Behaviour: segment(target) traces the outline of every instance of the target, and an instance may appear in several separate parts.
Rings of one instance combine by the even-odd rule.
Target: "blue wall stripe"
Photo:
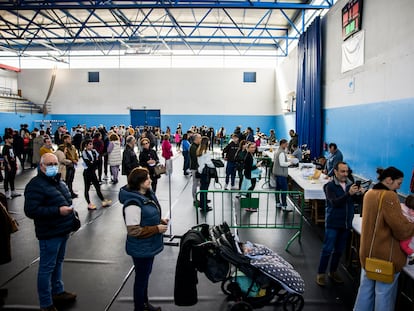
[[[377,167],[395,166],[404,172],[405,178],[400,193],[409,194],[409,184],[414,164],[414,128],[413,124],[414,108],[414,98],[394,101],[388,101],[337,108],[323,110],[324,142],[335,142],[344,154],[344,159],[351,167],[356,174],[375,180]],[[275,129],[278,139],[289,138],[288,133],[289,129],[295,129],[295,113],[275,116],[254,115],[250,116],[242,115],[166,115],[161,113],[161,126],[163,130],[169,125],[173,131],[180,122],[185,130],[194,125],[202,125],[213,126],[216,130],[223,125],[229,134],[236,126],[241,125],[244,130],[249,125],[254,129],[259,126],[262,132],[268,133],[270,129]],[[113,115],[103,114],[88,115],[84,114],[74,115],[53,114],[47,115],[44,119],[48,119],[66,120],[68,128],[82,123],[88,126],[103,124],[107,126],[123,124],[130,125],[130,114],[118,114]],[[27,123],[31,129],[35,125],[34,121],[44,118],[42,114],[30,114],[0,113],[0,122],[3,127],[19,128],[21,123]]]

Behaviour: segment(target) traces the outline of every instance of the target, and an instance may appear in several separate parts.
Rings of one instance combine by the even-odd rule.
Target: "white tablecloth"
[[[316,180],[311,180],[303,176],[308,175],[312,172],[307,172],[306,169],[302,170],[298,168],[289,168],[288,171],[290,177],[303,189],[304,193],[304,199],[322,200],[326,200],[325,194],[323,190],[323,186],[330,180],[324,178],[323,176]]]

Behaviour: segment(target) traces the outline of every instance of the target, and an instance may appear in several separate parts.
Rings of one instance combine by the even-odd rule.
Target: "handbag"
[[[215,167],[217,168],[224,167],[224,164],[222,160],[218,159],[212,159],[212,161]]]
[[[1,203],[0,204],[2,208],[2,211],[5,217],[6,221],[9,225],[9,231],[10,233],[14,233],[18,231],[19,230],[18,223],[12,216],[11,217],[5,206]]]
[[[72,232],[76,232],[81,227],[81,223],[78,212],[75,210],[73,210],[72,216],[73,214],[72,225]]]
[[[383,191],[381,195],[374,230],[374,232],[370,248],[369,256],[365,260],[365,268],[367,277],[372,280],[379,281],[385,283],[392,283],[394,279],[395,268],[393,263],[391,260],[392,257],[393,243],[394,242],[392,236],[391,239],[392,239],[389,260],[385,260],[371,257],[372,252],[373,244],[375,237],[378,222],[378,218],[382,205],[383,197],[386,191]]]
[[[163,164],[159,164],[155,166],[154,169],[155,174],[158,175],[165,174],[166,172],[166,166],[162,165]]]

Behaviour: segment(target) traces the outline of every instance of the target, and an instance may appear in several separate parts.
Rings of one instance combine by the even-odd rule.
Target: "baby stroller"
[[[271,304],[281,304],[284,310],[291,310],[298,311],[303,309],[304,301],[302,295],[304,291],[304,282],[300,276],[287,261],[265,246],[249,242],[243,243],[236,242],[237,235],[233,235],[227,223],[217,226],[213,226],[206,230],[206,224],[194,227],[191,230],[201,229],[206,240],[196,246],[201,258],[204,258],[205,262],[196,264],[199,266],[198,271],[204,272],[207,278],[214,282],[221,281],[221,288],[224,294],[228,296],[228,300],[233,302],[228,306],[231,311],[251,310]]]

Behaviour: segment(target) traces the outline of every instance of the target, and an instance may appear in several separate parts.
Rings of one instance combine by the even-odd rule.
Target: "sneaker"
[[[281,208],[282,207],[281,203],[276,203],[275,207],[277,208]]]
[[[335,283],[340,284],[344,283],[343,279],[341,278],[337,272],[330,272],[328,275]]]
[[[144,311],[161,311],[163,310],[159,307],[156,307],[152,305],[149,303],[145,303],[144,306]]]
[[[231,185],[231,190],[239,190],[239,188],[238,187],[233,185],[232,187]]]
[[[13,190],[12,192],[11,190],[11,197],[17,197],[23,195]]]
[[[229,185],[227,184],[225,184],[224,190],[229,190]]]
[[[246,208],[245,211],[252,212],[257,212],[257,209],[255,208]]]
[[[318,274],[317,273],[316,282],[319,286],[325,286],[326,284],[325,278],[325,274]]]
[[[96,210],[96,205],[92,203],[89,203],[88,206],[88,210]]]
[[[281,206],[282,210],[286,212],[292,212],[293,210],[293,208],[289,206]]]
[[[51,306],[44,308],[39,309],[42,311],[57,311],[57,309],[53,306],[55,305],[51,305]]]
[[[66,302],[72,302],[76,300],[77,294],[65,291],[59,294],[56,294],[52,296],[52,299],[55,305],[56,304]]]
[[[106,199],[102,201],[102,207],[107,207],[111,205],[112,204],[112,200],[108,199]]]
[[[200,211],[203,212],[208,212],[212,210],[212,207],[208,206],[207,207],[206,209],[200,207]]]
[[[11,192],[9,189],[8,191],[6,191],[5,195],[7,199],[12,199]]]

